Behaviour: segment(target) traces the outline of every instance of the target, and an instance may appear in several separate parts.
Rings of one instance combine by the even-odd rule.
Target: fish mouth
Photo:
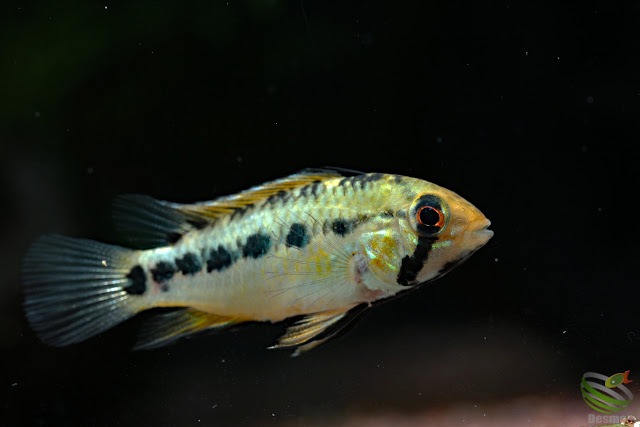
[[[490,220],[487,219],[481,223],[479,227],[475,228],[472,232],[473,238],[481,244],[479,245],[483,245],[487,242],[493,237],[494,233],[493,231],[488,229],[491,224]]]

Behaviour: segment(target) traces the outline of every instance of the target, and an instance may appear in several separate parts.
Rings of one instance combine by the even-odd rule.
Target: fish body
[[[138,348],[153,348],[202,330],[219,328],[248,321],[279,321],[296,316],[306,316],[287,330],[275,347],[296,347],[300,353],[326,340],[373,303],[440,277],[491,239],[490,223],[478,209],[451,191],[420,179],[388,174],[349,174],[330,169],[304,171],[215,201],[186,205],[158,201],[146,196],[123,196],[115,201],[115,221],[134,244],[143,248],[138,250],[59,236],[45,236],[36,241],[25,257],[25,309],[32,326],[44,341],[57,346],[85,340],[144,310],[160,307],[172,307],[176,310],[159,314],[142,329]]]

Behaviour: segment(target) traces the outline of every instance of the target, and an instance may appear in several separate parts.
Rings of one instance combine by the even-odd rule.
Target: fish
[[[87,340],[144,311],[149,315],[140,326],[134,349],[153,349],[204,331],[219,331],[247,322],[278,322],[292,318],[292,323],[270,348],[291,348],[297,356],[334,337],[376,303],[408,292],[453,270],[492,238],[491,223],[477,208],[456,193],[421,179],[393,174],[360,172],[337,168],[312,168],[212,201],[184,204],[162,201],[143,195],[120,195],[113,201],[115,226],[126,241],[126,247],[54,234],[37,237],[25,254],[23,266],[24,311],[31,327],[45,344],[61,347]]]

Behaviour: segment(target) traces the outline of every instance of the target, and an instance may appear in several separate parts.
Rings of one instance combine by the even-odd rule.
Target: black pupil
[[[419,219],[421,224],[429,226],[435,226],[440,220],[440,216],[434,208],[428,206],[421,209],[419,213]]]

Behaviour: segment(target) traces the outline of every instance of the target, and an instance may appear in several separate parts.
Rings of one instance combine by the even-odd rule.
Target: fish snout
[[[493,231],[488,229],[491,224],[491,221],[483,217],[483,219],[475,222],[469,229],[467,233],[467,238],[471,240],[478,248],[485,244],[493,237],[494,233]]]

